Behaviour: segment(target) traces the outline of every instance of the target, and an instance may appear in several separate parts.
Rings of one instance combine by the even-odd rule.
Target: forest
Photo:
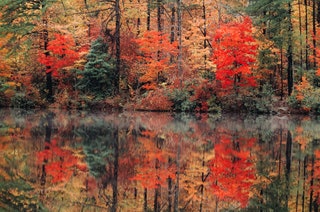
[[[183,0],[16,0],[1,0],[0,8],[0,106],[19,108],[43,108],[92,109],[102,110],[117,109],[160,111],[209,112],[214,113],[236,111],[255,113],[277,113],[281,111],[292,113],[320,113],[320,50],[319,45],[320,1],[311,0]]]

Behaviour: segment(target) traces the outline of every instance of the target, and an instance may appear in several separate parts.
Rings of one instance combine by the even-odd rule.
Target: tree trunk
[[[315,1],[317,0],[313,0],[312,3],[312,24],[313,36],[312,40],[313,44],[313,67],[311,68],[315,69],[316,67],[316,55],[317,57],[316,52],[316,3]]]
[[[147,212],[148,210],[148,199],[147,201],[148,197],[148,192],[147,188],[144,188],[144,205],[143,209],[144,207],[144,212]]]
[[[119,161],[119,132],[118,128],[116,128],[114,134],[113,138],[114,138],[113,144],[114,154],[113,172],[112,185],[112,192],[113,190],[112,199],[112,205],[111,210],[112,212],[116,212],[117,211],[118,195],[118,179]]]
[[[177,18],[178,25],[177,29],[178,39],[178,76],[180,80],[179,81],[179,87],[182,88],[182,54],[182,0],[177,0],[178,11]]]
[[[289,208],[289,204],[290,190],[290,181],[291,167],[292,157],[291,159],[292,153],[292,136],[290,131],[288,130],[287,134],[286,151],[286,169],[285,173],[286,181],[286,207]]]
[[[308,7],[307,0],[304,1],[305,7],[305,44],[306,42],[305,47],[305,56],[306,70],[309,70],[309,58],[308,47],[309,49],[308,42],[309,38],[308,37],[308,32],[309,34],[308,29]]]
[[[48,102],[51,103],[55,102],[54,101],[53,94],[53,90],[52,75],[51,71],[49,72],[47,71],[51,68],[50,66],[46,66],[46,71],[45,69],[46,75],[46,81],[47,97],[46,97]],[[45,18],[43,18],[42,22],[44,26],[44,28],[42,32],[43,50],[45,51],[45,56],[47,57],[49,56],[48,47],[49,39],[48,28],[47,19]]]
[[[301,8],[301,4],[302,4],[301,0],[298,0],[298,12],[299,28],[299,38],[300,50],[299,54],[300,60],[300,69],[302,70],[300,70],[302,73],[303,69],[303,50],[302,45],[303,47],[302,32],[302,23]],[[302,80],[302,76],[303,74],[301,73],[300,80],[301,82]]]
[[[150,31],[150,26],[151,12],[151,0],[148,0],[147,9],[147,30]]]
[[[293,90],[293,55],[292,40],[293,28],[291,20],[292,12],[292,6],[290,2],[288,4],[288,40],[287,59],[288,63],[287,72],[288,90],[288,95],[290,96]]]
[[[119,85],[120,85],[121,75],[121,55],[120,36],[120,28],[121,22],[120,17],[121,19],[120,8],[120,0],[115,0],[115,4],[116,20],[115,38],[116,46],[116,70],[115,79],[116,79],[114,83],[115,93],[118,94],[120,90]]]

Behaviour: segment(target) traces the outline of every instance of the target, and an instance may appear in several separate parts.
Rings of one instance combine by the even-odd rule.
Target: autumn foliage
[[[173,75],[173,68],[176,65],[170,61],[171,58],[177,55],[177,42],[170,43],[169,39],[167,34],[161,32],[153,31],[146,31],[141,38],[136,39],[136,43],[138,44],[139,48],[140,59],[139,62],[145,65],[143,69],[139,70],[141,75],[139,79],[140,83],[144,84],[143,87],[148,90],[155,89],[161,81],[160,77],[161,78],[166,78]]]
[[[46,170],[46,174],[51,177],[51,183],[67,182],[73,174],[77,167],[78,163],[78,158],[74,156],[72,152],[69,150],[63,149],[59,147],[56,140],[53,140],[53,141],[45,143],[45,149],[37,153],[37,160],[38,164],[45,164]],[[78,169],[85,170],[87,169],[84,166],[80,164]]]
[[[39,55],[38,61],[42,64],[46,66],[46,73],[52,73],[53,76],[59,76],[59,70],[60,70],[69,66],[73,65],[74,62],[79,58],[79,54],[76,50],[76,45],[73,39],[70,35],[62,35],[57,33],[54,35],[56,39],[49,41],[48,45],[47,52],[41,52]]]
[[[216,77],[221,83],[222,90],[229,92],[233,91],[236,92],[242,87],[252,87],[256,86],[256,82],[252,70],[254,67],[256,61],[257,51],[257,46],[254,38],[252,34],[252,21],[247,17],[241,22],[231,22],[223,24],[216,29],[212,37],[213,53],[212,59],[217,66]]]
[[[248,147],[254,144],[255,139],[240,139],[236,141],[229,136],[222,136],[220,142],[215,145],[215,157],[210,161],[211,179],[212,184],[211,185],[213,194],[217,196],[218,199],[225,201],[231,200],[235,200],[240,203],[241,207],[245,207],[248,203],[250,196],[249,194],[250,188],[254,184],[255,174],[254,162],[250,160],[250,151]],[[247,143],[244,145],[246,149],[242,149],[242,142]]]

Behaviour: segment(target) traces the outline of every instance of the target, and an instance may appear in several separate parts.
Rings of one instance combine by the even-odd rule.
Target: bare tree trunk
[[[293,28],[291,19],[292,13],[292,6],[290,2],[288,4],[288,40],[287,59],[288,63],[287,72],[288,90],[288,95],[290,96],[293,90],[293,48],[292,43],[293,43],[292,39],[293,33]]]
[[[309,61],[308,56],[309,58],[308,47],[309,49],[308,42],[309,38],[308,37],[308,32],[309,34],[308,29],[308,7],[307,0],[304,1],[305,7],[305,40],[306,44],[305,49],[305,56],[306,70],[309,70]]]
[[[119,161],[119,131],[118,127],[116,127],[113,138],[114,138],[113,144],[114,154],[113,170],[112,185],[112,189],[113,193],[112,198],[112,205],[111,210],[112,212],[116,212],[117,211],[118,197],[118,179]]]
[[[179,82],[179,87],[182,88],[182,54],[182,0],[177,0],[178,10],[177,21],[178,26],[177,30],[178,38],[178,71],[178,75],[180,79]]]
[[[121,49],[120,40],[121,42],[120,35],[121,19],[120,8],[120,0],[115,0],[115,4],[116,20],[115,38],[116,46],[116,70],[115,79],[116,79],[114,83],[115,93],[118,94],[120,90],[119,85],[120,85],[121,75]]]
[[[148,0],[147,9],[147,30],[150,31],[150,27],[151,13],[151,0]]]
[[[148,210],[148,192],[147,188],[144,188],[144,212],[147,212]]]

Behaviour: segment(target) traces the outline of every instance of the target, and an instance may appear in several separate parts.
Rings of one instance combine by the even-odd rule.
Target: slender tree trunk
[[[144,207],[144,212],[147,212],[148,210],[148,192],[147,188],[144,188],[144,205],[143,209]]]
[[[306,70],[309,70],[310,66],[309,68],[309,57],[308,59],[309,55],[308,50],[309,46],[308,44],[309,40],[308,35],[309,31],[308,33],[308,7],[307,0],[304,1],[305,7],[305,40],[306,44],[305,49],[305,56]]]
[[[306,155],[304,158],[303,173],[303,185],[302,200],[302,212],[304,212],[305,206],[305,198],[306,186],[307,170],[307,162],[308,158]]]
[[[310,179],[311,177],[310,182],[310,196],[309,200],[310,198],[309,205],[309,212],[312,212],[313,211],[313,207],[314,199],[313,201],[314,187],[313,189],[314,183],[314,176],[315,162],[315,158],[314,154],[312,154],[311,159],[311,168]],[[314,147],[313,149],[314,142],[313,140],[311,144],[312,146],[311,150],[313,153]]]
[[[207,42],[206,38],[207,34],[206,23],[206,11],[205,0],[203,0],[202,3],[202,13],[203,13],[202,17],[204,22],[203,27],[203,34],[204,38],[203,47],[205,50],[207,47]],[[206,68],[207,61],[207,56],[205,53],[204,58],[204,68],[206,71],[207,67]]]
[[[175,21],[176,22],[175,18],[176,20],[175,16],[176,12],[175,4],[170,4],[172,5],[171,8],[171,28],[170,39],[170,43],[173,43],[175,40],[175,23],[176,25]]]
[[[316,67],[316,46],[317,48],[316,43],[316,0],[313,0],[312,3],[312,25],[313,35],[312,39],[313,45],[313,67],[311,68],[315,69]]]
[[[174,189],[175,194],[174,197],[174,212],[178,212],[179,210],[179,195],[180,189],[179,185],[180,181],[180,154],[181,148],[180,150],[181,140],[183,138],[179,137],[177,148],[176,159],[176,181]]]
[[[112,192],[113,190],[112,199],[112,203],[111,212],[115,212],[117,211],[118,199],[118,179],[119,161],[119,131],[118,127],[117,127],[114,132],[114,137],[113,135],[114,140],[113,144],[114,154],[113,172],[112,185]]]
[[[120,8],[120,0],[115,0],[115,4],[116,20],[115,38],[116,46],[116,72],[114,85],[115,89],[115,93],[118,94],[120,90],[119,85],[120,85],[121,75],[121,49],[120,40],[121,42],[120,35],[121,19]]]
[[[177,29],[178,39],[178,75],[180,79],[179,82],[179,87],[182,88],[182,69],[182,0],[177,0],[178,11],[177,18],[178,25]]]
[[[291,167],[292,145],[292,136],[290,131],[288,130],[287,134],[286,151],[286,170],[285,174],[286,178],[286,204],[287,208],[289,208],[289,204],[290,188],[290,181]]]
[[[46,114],[45,134],[45,146],[44,149],[48,151],[49,147],[46,143],[51,143],[52,131],[53,125],[53,121],[54,113],[49,112],[49,113]],[[46,175],[47,177],[46,165],[48,162],[47,158],[46,160],[45,158],[44,161],[42,163],[41,169],[40,184],[42,188],[40,192],[40,194],[42,197],[45,193],[45,187],[47,180]]]
[[[299,200],[299,191],[300,185],[301,169],[301,156],[300,158],[301,152],[301,146],[299,143],[299,150],[298,155],[299,159],[298,162],[298,173],[297,186],[296,201],[296,212],[298,212]]]
[[[151,0],[148,0],[147,7],[147,30],[150,31],[150,27],[151,13]]]
[[[157,22],[158,32],[162,32],[163,27],[162,26],[162,0],[157,0]]]
[[[47,97],[46,97],[48,102],[51,103],[53,103],[54,102],[53,93],[52,72],[51,71],[49,72],[47,71],[51,68],[50,66],[46,66],[46,81]],[[46,17],[45,19],[44,17],[42,21],[44,28],[42,32],[43,48],[45,52],[45,56],[47,57],[49,56],[48,47],[49,40],[48,25]]]
[[[172,210],[172,179],[170,176],[168,179],[168,210],[166,211],[171,212]]]
[[[302,32],[302,23],[301,8],[301,4],[302,4],[301,0],[298,0],[298,12],[299,28],[299,36],[300,50],[299,54],[300,60],[300,69],[302,70],[300,70],[302,73],[303,69],[303,50],[302,45],[303,47]],[[301,82],[302,80],[302,76],[303,74],[301,73],[300,80]]]
[[[320,24],[320,1],[319,0],[315,2],[317,2],[317,26],[319,26]]]
[[[137,19],[137,38],[140,34],[140,30],[141,22],[140,15]],[[140,0],[138,0],[138,4],[140,7]]]
[[[293,43],[292,39],[293,33],[293,28],[291,19],[292,13],[292,6],[290,2],[288,4],[288,40],[287,59],[288,63],[287,72],[288,90],[288,95],[290,96],[293,90],[293,48],[292,43]]]

